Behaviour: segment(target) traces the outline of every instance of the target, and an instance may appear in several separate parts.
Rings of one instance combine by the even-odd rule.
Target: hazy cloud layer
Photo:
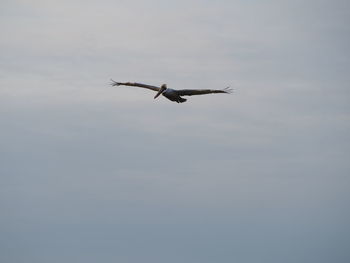
[[[349,262],[349,227],[349,133],[350,129],[349,88],[349,1],[160,1],[24,1],[1,1],[0,6],[0,119],[1,127],[0,150],[0,262],[234,262]],[[122,81],[136,81],[158,85],[165,83],[174,88],[223,88],[229,85],[235,89],[235,94],[190,97],[187,103],[179,105],[162,98],[155,100],[151,91],[125,87],[113,88],[108,86],[110,77]]]

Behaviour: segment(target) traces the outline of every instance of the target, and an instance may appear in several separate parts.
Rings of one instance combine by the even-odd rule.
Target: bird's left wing
[[[127,86],[132,86],[144,88],[149,89],[155,91],[159,91],[160,89],[160,88],[155,86],[139,83],[123,82],[125,83],[119,82],[117,82],[112,79],[111,78],[112,83],[110,84],[113,86],[118,86],[122,85]]]
[[[200,95],[216,93],[232,93],[233,90],[231,88],[227,87],[227,88],[221,90],[203,89],[189,89],[177,90],[178,95],[181,96],[185,96]]]

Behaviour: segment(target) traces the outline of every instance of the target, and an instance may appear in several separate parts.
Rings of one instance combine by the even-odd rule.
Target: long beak
[[[164,89],[161,88],[155,96],[154,99],[156,99],[159,95],[163,93]]]

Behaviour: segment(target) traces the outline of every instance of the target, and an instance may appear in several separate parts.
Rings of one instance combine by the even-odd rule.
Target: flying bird
[[[112,79],[111,78],[112,83],[110,84],[113,86],[122,86],[120,85],[138,87],[152,90],[157,92],[157,93],[154,97],[155,100],[161,94],[168,99],[175,102],[180,103],[186,102],[187,99],[180,97],[183,96],[202,95],[206,94],[219,93],[226,93],[228,94],[232,92],[232,89],[228,87],[224,89],[218,89],[220,90],[214,89],[215,90],[209,89],[186,89],[178,90],[167,88],[166,84],[161,85],[161,87],[154,86],[145,84],[137,83],[126,82],[122,83],[123,82],[117,82]]]

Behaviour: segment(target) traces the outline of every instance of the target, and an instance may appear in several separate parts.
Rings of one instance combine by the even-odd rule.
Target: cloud
[[[347,1],[310,1],[263,1],[180,1],[169,3],[162,1],[76,1],[2,1],[0,28],[5,36],[0,41],[0,119],[1,123],[0,158],[0,208],[4,216],[0,219],[2,256],[5,261],[67,262],[94,262],[100,260],[169,262],[256,261],[280,262],[290,258],[299,262],[328,262],[330,258],[345,262],[349,255],[344,244],[348,243],[348,180],[349,131],[348,52]],[[179,105],[161,98],[154,101],[151,91],[125,87],[112,88],[108,84],[110,78],[122,81],[136,81],[159,85],[166,82],[171,88],[235,88],[235,94],[190,97],[187,103]]]

